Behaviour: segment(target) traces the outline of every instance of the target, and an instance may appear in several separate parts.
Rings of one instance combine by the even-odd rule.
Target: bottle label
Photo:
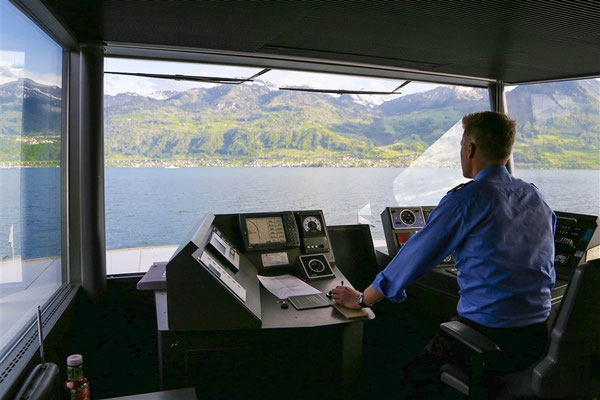
[[[77,389],[72,389],[70,393],[70,400],[91,400],[90,391],[89,385],[85,385],[87,386],[76,388]]]
[[[81,364],[77,366],[68,366],[67,369],[67,376],[69,380],[78,380],[82,378],[83,378],[83,365]]]

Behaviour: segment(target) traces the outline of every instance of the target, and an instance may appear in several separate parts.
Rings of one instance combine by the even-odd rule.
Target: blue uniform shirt
[[[519,327],[545,321],[549,316],[551,305],[551,290],[555,282],[554,259],[554,233],[556,217],[544,200],[539,190],[532,185],[512,177],[504,166],[491,166],[479,172],[473,180],[460,189],[449,192],[432,212],[425,227],[415,234],[403,247],[384,270],[379,273],[372,285],[391,301],[400,302],[406,298],[405,287],[412,281],[427,273],[453,251],[455,256],[460,297],[457,309],[458,314],[475,322],[488,327]]]

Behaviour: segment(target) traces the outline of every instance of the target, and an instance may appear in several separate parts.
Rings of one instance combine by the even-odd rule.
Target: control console
[[[600,233],[598,228],[599,220],[596,216],[555,211],[557,219],[554,242],[555,242],[555,267],[558,278],[568,280],[576,266],[595,258],[600,258]],[[382,212],[381,216],[389,257],[394,257],[412,236],[425,226],[434,207],[430,206],[417,206],[407,207],[388,207]],[[447,264],[446,271],[456,275],[456,270],[451,268],[454,263],[453,255],[449,255],[441,264]]]
[[[324,216],[321,210],[305,210],[301,211],[293,211],[239,214],[238,219],[239,231],[246,254],[261,273],[278,273],[295,268],[307,279],[333,278],[334,274],[331,266],[328,259],[331,255],[330,243]]]
[[[381,213],[381,218],[387,245],[389,257],[393,258],[413,235],[425,226],[431,212],[436,207],[430,206],[408,206],[404,207],[388,207]],[[442,262],[444,264],[453,264],[454,262],[452,255],[448,255]]]
[[[598,227],[598,217],[589,215],[570,213],[555,211],[557,218],[554,241],[555,243],[555,258],[554,262],[557,276],[567,280],[571,275],[575,267],[592,259],[600,258],[600,235]]]

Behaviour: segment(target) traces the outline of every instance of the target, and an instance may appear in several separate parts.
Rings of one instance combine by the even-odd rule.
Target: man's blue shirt
[[[391,301],[400,302],[406,298],[405,288],[409,283],[427,273],[453,251],[456,260],[457,278],[460,289],[460,298],[457,309],[458,314],[475,322],[488,327],[519,327],[545,321],[549,316],[551,305],[551,290],[555,282],[554,259],[554,233],[556,217],[544,200],[539,190],[532,185],[512,177],[504,166],[493,166],[480,171],[473,180],[460,189],[448,193],[430,215],[426,226],[409,240],[384,270],[377,275],[372,285]]]

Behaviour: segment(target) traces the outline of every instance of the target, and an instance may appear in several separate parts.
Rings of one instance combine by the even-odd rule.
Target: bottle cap
[[[77,366],[83,363],[83,358],[81,354],[73,354],[67,357],[67,366]]]

